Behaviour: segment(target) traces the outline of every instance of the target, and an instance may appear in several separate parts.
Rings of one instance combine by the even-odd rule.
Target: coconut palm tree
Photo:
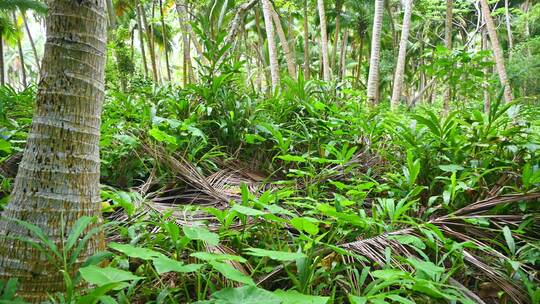
[[[504,87],[504,98],[506,102],[511,102],[513,98],[512,95],[512,91],[508,79],[505,66],[503,52],[501,47],[497,36],[496,29],[487,0],[480,0],[481,7],[482,13],[486,26],[490,40],[493,51],[496,67],[501,85]]]
[[[278,87],[280,82],[279,69],[279,65],[277,57],[277,52],[275,40],[274,36],[274,32],[272,14],[272,9],[271,4],[269,0],[262,0],[262,7],[267,39],[268,48],[270,64],[270,68],[272,83],[272,90],[275,91]]]
[[[331,79],[328,52],[328,43],[326,17],[325,9],[324,0],[318,0],[318,9],[320,21],[321,41],[321,52],[323,68],[323,81],[330,81]]]
[[[99,146],[100,128],[100,118],[104,96],[104,74],[106,55],[106,25],[105,0],[85,1],[53,0],[48,2],[50,11],[47,17],[47,38],[43,60],[41,78],[36,99],[36,105],[32,126],[10,199],[0,219],[0,281],[16,277],[20,282],[19,294],[33,303],[44,301],[49,294],[64,290],[63,275],[55,264],[30,243],[21,240],[28,238],[31,232],[15,220],[21,220],[40,228],[45,236],[58,247],[62,249],[63,235],[68,235],[76,221],[82,216],[101,217],[99,188],[100,168]],[[75,268],[87,258],[103,248],[103,237],[96,233],[86,245],[76,264]],[[95,227],[100,220],[88,227]],[[36,242],[43,244],[34,236]]]
[[[384,6],[384,0],[375,0],[375,9],[373,23],[372,37],[371,48],[370,63],[368,80],[367,89],[367,97],[369,102],[374,103],[378,102],[379,73],[380,51],[380,45],[382,25],[382,21]]]
[[[272,16],[277,32],[279,40],[284,52],[285,58],[287,65],[289,76],[296,79],[296,66],[293,52],[292,52],[287,39],[284,32],[280,18],[277,12],[272,8]]]
[[[406,59],[407,46],[410,28],[412,9],[413,4],[411,0],[405,0],[404,15],[399,51],[395,73],[394,80],[393,91],[391,101],[391,106],[393,110],[398,106],[401,96],[404,78],[405,59]]]

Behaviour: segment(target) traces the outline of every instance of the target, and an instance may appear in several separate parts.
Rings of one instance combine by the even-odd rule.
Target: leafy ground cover
[[[52,301],[68,303],[387,303],[539,303],[538,267],[540,263],[538,204],[540,196],[540,108],[519,99],[510,104],[494,103],[489,114],[484,113],[482,103],[461,100],[455,111],[442,116],[437,104],[392,112],[383,106],[366,105],[361,92],[349,89],[341,90],[316,81],[284,80],[284,90],[270,98],[245,87],[240,73],[232,69],[184,89],[140,82],[128,93],[109,90],[102,121],[102,194],[108,250],[90,259],[78,273],[70,272],[84,243],[95,232],[84,229],[95,219],[83,217],[71,232],[63,249],[55,248],[36,227],[28,227],[42,243],[42,247],[64,272],[68,293],[50,296]],[[6,202],[31,120],[33,87],[19,93],[6,87],[0,91],[2,112],[2,204]],[[2,285],[0,299],[15,302],[15,281]],[[90,283],[82,295],[74,287]]]

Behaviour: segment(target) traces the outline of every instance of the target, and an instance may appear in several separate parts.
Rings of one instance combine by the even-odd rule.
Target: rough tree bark
[[[480,0],[483,18],[484,18],[494,55],[494,59],[496,64],[496,68],[498,73],[501,84],[504,88],[504,97],[506,102],[511,102],[513,98],[512,95],[512,91],[508,79],[505,66],[503,52],[498,39],[495,26],[487,0]]]
[[[19,294],[32,302],[44,301],[48,295],[64,290],[63,277],[57,266],[53,264],[33,246],[15,238],[28,239],[31,235],[29,231],[10,219],[22,220],[40,227],[46,236],[61,249],[63,236],[69,234],[74,223],[82,216],[101,216],[99,180],[100,176],[99,142],[102,104],[104,97],[104,73],[106,53],[106,23],[105,0],[55,0],[49,2],[49,13],[47,19],[47,38],[41,76],[32,126],[15,182],[11,198],[0,220],[0,280],[18,278],[20,285]],[[80,263],[104,247],[102,234],[92,238],[79,258]]]
[[[321,41],[321,51],[323,67],[323,80],[327,82],[331,80],[331,76],[329,64],[328,47],[327,27],[324,0],[318,0],[318,9],[320,21]]]
[[[411,0],[405,0],[405,7],[403,23],[400,43],[399,47],[399,51],[394,79],[393,91],[392,95],[391,104],[392,109],[396,109],[398,106],[401,99],[402,90],[404,79],[405,62],[406,58],[407,47],[410,28],[412,9],[413,4]]]
[[[378,102],[379,73],[380,51],[380,41],[381,37],[382,21],[384,5],[384,0],[375,0],[375,8],[373,28],[371,47],[370,62],[368,81],[367,88],[367,98],[369,102],[374,103]]]

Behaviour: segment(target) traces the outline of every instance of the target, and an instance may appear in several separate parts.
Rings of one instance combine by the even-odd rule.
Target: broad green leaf
[[[301,156],[289,155],[284,155],[276,157],[278,158],[288,162],[304,162],[308,161],[303,157]]]
[[[89,283],[95,285],[99,287],[107,285],[107,284],[124,282],[142,279],[141,277],[134,275],[130,272],[111,267],[101,268],[95,265],[91,265],[83,268],[80,268],[79,271],[83,279]],[[117,286],[117,288],[122,288],[125,286],[123,283],[122,287]]]
[[[195,257],[201,260],[206,261],[236,261],[241,263],[245,263],[247,261],[244,258],[239,256],[227,254],[218,254],[206,252],[196,252],[190,255],[193,257]]]
[[[446,270],[442,267],[440,267],[429,261],[422,261],[415,258],[407,258],[407,260],[417,271],[421,271],[427,275],[432,279],[441,274]]]
[[[307,257],[305,254],[297,252],[292,252],[276,251],[268,250],[257,248],[248,248],[246,250],[249,255],[261,257],[267,257],[274,260],[281,261],[294,261],[298,259]]]
[[[349,294],[348,297],[351,304],[366,304],[368,299],[365,297],[356,296],[352,295]]]
[[[422,250],[426,248],[426,246],[423,241],[419,238],[413,235],[392,235],[387,238],[392,239],[393,239],[404,245],[412,245],[417,248]]]
[[[115,282],[113,283],[109,283],[90,290],[83,296],[77,300],[76,304],[93,304],[98,303],[98,302],[102,296],[103,296],[108,292],[112,290],[117,290],[122,288],[126,286],[125,283],[119,282]]]
[[[245,286],[237,288],[225,288],[211,295],[213,299],[218,301],[212,303],[227,304],[282,304],[283,302],[276,295],[271,292],[265,290],[254,286]]]
[[[204,265],[200,264],[190,264],[184,265],[182,262],[163,256],[153,259],[153,264],[159,274],[170,272],[186,273],[190,272],[194,272],[200,269]]]
[[[291,221],[291,225],[295,228],[300,231],[303,231],[311,235],[317,235],[319,231],[318,225],[318,221],[314,219],[305,217],[296,217],[298,218],[293,218]]]
[[[246,275],[232,266],[228,264],[215,261],[210,261],[209,264],[216,270],[222,274],[225,278],[248,285],[255,285],[255,284],[252,278]]]
[[[151,136],[156,140],[160,142],[163,142],[175,145],[177,144],[177,141],[175,137],[170,135],[163,131],[155,127],[148,132],[150,136]]]
[[[285,291],[281,290],[278,290],[273,293],[280,298],[283,304],[325,304],[329,302],[330,297],[307,295],[302,294],[294,290],[289,290]]]
[[[455,172],[459,171],[464,170],[464,167],[463,167],[459,165],[452,164],[448,165],[439,165],[439,167],[442,171],[447,172],[455,173]]]
[[[128,244],[111,243],[107,246],[113,249],[123,253],[128,257],[137,258],[145,260],[151,260],[157,257],[163,256],[162,254],[153,250],[145,248],[138,247]]]
[[[183,226],[183,231],[186,236],[187,237],[192,240],[197,240],[204,241],[211,245],[215,246],[219,244],[219,235],[215,233],[211,232],[207,229],[203,227],[192,226],[194,227]]]
[[[376,278],[388,281],[394,280],[408,276],[408,273],[405,272],[401,270],[395,269],[385,269],[383,270],[376,270],[371,272],[371,275],[375,278]]]
[[[266,213],[260,210],[255,209],[237,204],[236,204],[230,209],[244,215],[251,216],[261,216],[266,214]]]
[[[512,233],[508,226],[504,226],[503,228],[503,232],[505,240],[511,253],[514,254],[515,254],[516,250],[514,238],[513,239]]]

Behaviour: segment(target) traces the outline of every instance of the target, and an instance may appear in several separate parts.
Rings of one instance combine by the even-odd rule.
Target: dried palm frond
[[[470,235],[478,231],[478,227],[473,226],[464,222],[465,219],[482,218],[488,218],[494,223],[519,225],[523,217],[514,215],[495,215],[483,214],[495,206],[524,201],[531,201],[540,198],[540,192],[524,194],[514,194],[494,197],[476,202],[447,215],[432,219],[427,223],[437,226],[446,236],[475,244],[480,251],[493,257],[501,259],[509,258],[497,251],[487,244]],[[358,253],[378,264],[383,265],[387,263],[385,255],[386,248],[391,248],[394,254],[407,257],[413,255],[407,246],[390,237],[398,235],[416,235],[417,228],[410,227],[387,233],[368,239],[342,244],[341,247]],[[467,251],[463,251],[465,260],[474,266],[509,295],[517,303],[526,303],[525,292],[516,283],[504,279],[504,275],[496,269],[483,262],[480,257],[475,256]],[[402,265],[392,257],[390,263],[403,269]],[[489,232],[487,228],[485,232],[484,238],[489,239]],[[531,271],[529,267],[522,267],[526,271]]]

